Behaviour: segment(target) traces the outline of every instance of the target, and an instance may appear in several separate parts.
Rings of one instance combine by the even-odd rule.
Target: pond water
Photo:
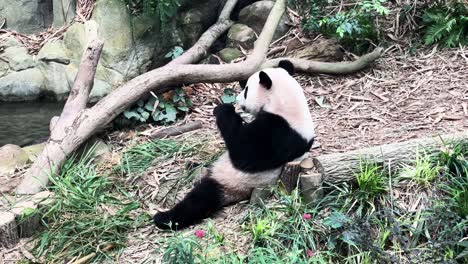
[[[0,102],[0,147],[6,144],[15,144],[20,146],[37,143],[46,139],[49,135],[49,125],[50,119],[54,116],[60,115],[63,107],[63,103],[53,102],[32,102],[10,103]]]

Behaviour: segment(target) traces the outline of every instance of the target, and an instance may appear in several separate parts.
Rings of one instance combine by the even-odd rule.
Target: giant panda
[[[216,124],[228,150],[218,158],[208,170],[208,175],[201,179],[185,197],[169,211],[157,213],[153,219],[156,226],[162,229],[181,229],[197,223],[206,218],[212,216],[222,208],[249,198],[254,187],[264,187],[274,182],[278,177],[283,166],[288,162],[300,159],[311,147],[314,140],[314,126],[304,93],[298,82],[292,76],[295,68],[290,61],[284,60],[279,63],[279,68],[269,68],[256,72],[245,82],[240,83],[244,90],[237,96],[237,102],[243,110],[253,115],[254,119],[249,123],[245,122],[231,104],[222,104],[215,107],[213,113],[216,119]]]

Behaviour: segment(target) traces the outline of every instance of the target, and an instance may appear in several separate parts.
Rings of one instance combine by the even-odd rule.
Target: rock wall
[[[45,44],[37,55],[30,55],[24,46],[12,37],[0,41],[0,45],[4,50],[0,54],[0,101],[21,101],[36,100],[43,96],[61,101],[66,98],[75,78],[83,52],[86,47],[93,29],[97,29],[98,34],[105,44],[97,70],[95,83],[90,95],[91,101],[95,101],[109,92],[123,82],[147,71],[151,68],[162,65],[168,61],[165,55],[171,47],[180,46],[185,49],[189,48],[210,25],[216,21],[219,10],[224,1],[218,0],[182,1],[178,16],[168,25],[162,28],[157,17],[150,15],[131,16],[123,0],[96,0],[91,20],[84,23],[73,23],[67,30],[62,40]],[[26,33],[35,33],[50,25],[61,26],[71,21],[75,13],[75,0],[20,0],[16,1],[0,0],[0,18],[7,18],[7,28]],[[40,9],[40,5],[49,7]],[[28,14],[26,19],[24,11]]]
[[[51,25],[53,20],[52,0],[0,0],[0,18],[6,18],[6,27],[22,33],[29,34],[41,31]]]
[[[194,44],[205,30],[215,22],[226,0],[201,0],[195,1],[181,0],[177,14],[169,24],[162,26],[157,16],[144,14],[137,16],[131,15],[123,0],[96,0],[91,19],[85,23],[74,22],[67,30],[62,40],[46,43],[36,56],[29,54],[26,48],[13,37],[0,38],[0,101],[29,101],[45,97],[61,101],[65,100],[73,84],[83,52],[86,47],[91,35],[96,33],[104,42],[104,47],[96,74],[96,78],[90,96],[90,102],[96,101],[124,82],[149,70],[167,63],[170,59],[165,56],[169,50],[175,46],[179,46],[186,50]],[[27,33],[35,32],[53,24],[56,28],[69,23],[75,15],[76,0],[0,0],[0,20],[3,16],[7,19],[7,28]],[[228,48],[219,54],[228,62],[244,54],[236,48],[252,49],[257,34],[259,34],[274,3],[270,1],[248,1],[254,3],[244,8],[240,13],[239,23],[229,31]],[[275,37],[281,37],[290,28],[286,25],[287,19],[285,15]]]

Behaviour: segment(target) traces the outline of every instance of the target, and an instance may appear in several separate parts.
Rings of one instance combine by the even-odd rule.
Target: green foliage
[[[468,141],[462,141],[460,142],[452,143],[447,145],[446,150],[441,153],[440,157],[441,163],[444,167],[445,171],[449,181],[446,183],[441,185],[441,189],[447,193],[452,203],[453,208],[462,218],[468,216]]]
[[[235,91],[229,88],[227,88],[223,90],[223,94],[221,98],[222,102],[227,104],[234,103],[236,99],[236,96]]]
[[[50,180],[53,185],[49,188],[54,194],[54,199],[50,207],[44,209],[42,213],[42,219],[45,229],[39,236],[33,252],[37,257],[43,256],[50,264],[68,257],[97,253],[96,261],[105,259],[107,254],[97,249],[112,243],[120,248],[126,240],[125,232],[131,228],[135,227],[140,220],[133,217],[132,214],[135,209],[139,208],[139,204],[127,193],[115,184],[116,183],[107,177],[96,173],[94,165],[89,155],[85,155],[81,160],[70,159],[64,165],[60,175],[51,175]]]
[[[132,12],[132,13],[137,14],[143,12],[147,14],[151,14],[156,15],[159,19],[161,23],[163,30],[173,16],[175,16],[179,6],[179,0],[124,0],[127,5]]]
[[[333,229],[341,228],[342,227],[350,221],[350,219],[346,216],[341,213],[337,212],[332,212],[323,222],[324,225],[329,227]]]
[[[434,180],[440,171],[440,166],[428,155],[422,154],[418,151],[416,153],[416,159],[412,165],[406,165],[403,170],[401,174],[400,178],[405,179],[409,179],[417,183],[422,186],[429,186]]]
[[[250,217],[250,220],[249,229],[253,237],[254,243],[260,242],[265,240],[272,236],[274,234],[278,227],[274,219],[277,217],[274,217],[270,216],[267,218],[260,218]]]
[[[389,15],[389,11],[384,5],[387,0],[371,0],[357,1],[356,4],[348,8],[340,8],[338,12],[330,12],[327,7],[334,4],[340,5],[340,1],[326,0],[293,0],[294,3],[298,10],[302,10],[304,18],[303,25],[304,29],[318,32],[330,37],[338,38],[344,45],[353,50],[360,51],[364,49],[369,43],[369,41],[377,41],[379,33],[376,28],[375,21],[377,17]]]
[[[197,258],[196,250],[200,250],[202,248],[193,236],[176,235],[170,238],[169,238],[167,242],[168,246],[166,248],[164,252],[163,259],[164,263],[184,264],[189,263],[194,263]]]
[[[431,7],[424,10],[422,15],[424,28],[424,41],[425,45],[431,45],[437,43],[441,43],[447,47],[455,47],[459,45],[464,45],[468,44],[468,8],[465,1],[437,1],[436,4]]]
[[[178,46],[176,46],[164,56],[166,57],[164,58],[171,58],[172,60],[178,57],[183,54],[184,51],[182,47]]]
[[[125,173],[138,173],[144,171],[151,166],[156,158],[166,158],[174,155],[177,153],[192,153],[200,147],[200,144],[184,144],[181,142],[174,140],[165,139],[161,140],[150,141],[146,143],[132,147],[125,151],[122,156],[122,160],[120,170]]]
[[[355,176],[358,186],[359,190],[359,196],[364,199],[373,202],[374,198],[379,196],[387,191],[386,184],[387,186],[385,175],[380,167],[374,164],[365,163],[361,162],[360,169],[359,173],[356,173]]]
[[[178,88],[174,90],[174,95],[171,99],[167,100],[162,96],[153,96],[146,100],[139,100],[136,105],[132,108],[123,112],[124,117],[130,120],[135,120],[142,123],[152,120],[158,123],[165,124],[170,124],[176,121],[178,115],[187,113],[189,109],[193,105],[190,99],[186,95],[183,89]]]

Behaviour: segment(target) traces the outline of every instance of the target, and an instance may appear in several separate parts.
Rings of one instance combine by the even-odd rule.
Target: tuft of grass
[[[440,156],[441,164],[443,164],[447,176],[448,182],[441,184],[441,189],[447,193],[451,199],[454,210],[464,219],[468,214],[468,145],[468,141],[455,142],[457,143],[448,144],[446,150],[442,152]]]
[[[434,162],[434,159],[430,156],[426,154],[421,154],[417,149],[415,160],[413,164],[409,165],[405,165],[399,178],[402,179],[408,179],[415,182],[421,186],[427,187],[431,185],[434,180],[439,174],[441,168],[438,162]]]
[[[197,145],[184,144],[178,141],[174,140],[166,140],[156,140],[147,142],[143,144],[134,146],[130,148],[123,153],[120,171],[128,174],[142,172],[149,168],[153,163],[154,160],[159,157],[167,157],[172,156],[179,152],[188,152],[196,150]]]
[[[440,163],[443,165],[447,172],[453,175],[458,175],[460,176],[465,173],[468,167],[468,140],[463,141],[455,142],[450,142],[445,146],[445,150],[441,152],[440,157]]]
[[[355,176],[359,190],[358,195],[363,199],[373,201],[374,199],[387,191],[387,181],[385,175],[383,171],[377,164],[366,163],[360,162],[360,170],[357,174],[356,172]]]
[[[170,238],[166,242],[168,245],[164,251],[163,258],[164,263],[171,263],[178,264],[193,263],[200,257],[196,252],[202,249],[201,245],[196,240],[193,236],[179,235],[177,234]]]
[[[127,193],[113,182],[110,178],[97,174],[90,155],[86,154],[80,160],[70,159],[64,164],[62,171],[59,175],[50,175],[51,185],[50,190],[55,193],[53,203],[42,212],[42,219],[45,229],[39,236],[33,251],[36,256],[44,258],[47,263],[56,263],[73,257],[96,253],[95,261],[101,261],[107,257],[106,253],[99,250],[106,246],[111,244],[118,248],[124,245],[126,238],[126,231],[137,225],[139,221],[146,221],[144,214],[141,218],[133,216],[132,212],[139,208],[139,204]]]

